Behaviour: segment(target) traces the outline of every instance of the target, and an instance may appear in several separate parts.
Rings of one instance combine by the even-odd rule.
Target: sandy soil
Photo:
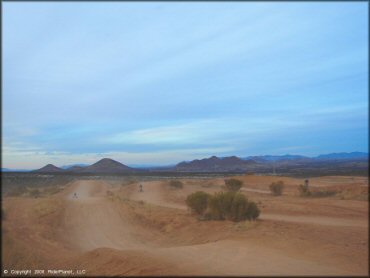
[[[9,197],[2,201],[6,216],[3,222],[3,246],[4,267],[10,269],[35,267],[73,269],[85,269],[89,275],[315,275],[368,275],[368,201],[344,200],[335,197],[311,199],[298,197],[293,190],[304,180],[281,178],[286,184],[286,194],[277,198],[268,194],[268,185],[277,177],[244,176],[243,194],[257,202],[262,210],[260,220],[255,222],[199,221],[189,213],[185,205],[185,198],[189,193],[201,190],[211,193],[222,190],[223,180],[185,180],[183,189],[173,189],[164,181],[142,182],[144,192],[139,192],[138,183],[125,186],[102,181],[82,180],[74,182],[64,191],[49,197],[34,199]],[[341,184],[364,187],[368,181],[364,179],[347,177],[325,177],[314,180],[316,185],[323,187]]]

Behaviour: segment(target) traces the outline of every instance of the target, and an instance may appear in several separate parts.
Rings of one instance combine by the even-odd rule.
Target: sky
[[[236,156],[297,154],[311,156],[334,152],[368,151],[368,2],[141,2],[32,2],[3,2],[2,21],[2,79],[2,168],[35,169],[50,163],[60,166],[78,163],[93,163],[106,156],[126,164],[165,165],[212,156]]]

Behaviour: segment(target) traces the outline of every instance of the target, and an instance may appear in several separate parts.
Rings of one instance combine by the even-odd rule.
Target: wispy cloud
[[[228,147],[181,149],[174,149],[166,151],[136,152],[105,152],[81,153],[59,152],[46,152],[36,148],[28,148],[24,146],[14,147],[3,147],[2,152],[2,164],[9,168],[35,169],[40,168],[46,164],[51,163],[60,166],[71,164],[82,163],[91,164],[105,157],[111,158],[126,164],[151,164],[154,160],[156,165],[162,165],[175,164],[181,161],[201,158],[215,154],[228,154],[232,153],[233,149]]]
[[[176,160],[182,152],[196,156],[195,150],[212,150],[217,154],[227,150],[237,155],[283,151],[293,146],[309,146],[301,154],[326,152],[330,149],[352,151],[367,149],[368,105],[368,14],[367,3],[225,3],[10,3],[3,4],[3,145],[13,148],[18,141],[17,151],[8,149],[6,163],[16,156],[18,163],[36,164],[32,148],[39,150],[40,161],[53,160],[59,156],[66,160],[97,156],[118,153],[142,159],[146,163]]]

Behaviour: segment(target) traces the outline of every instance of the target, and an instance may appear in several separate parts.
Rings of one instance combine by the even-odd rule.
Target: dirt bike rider
[[[143,192],[143,188],[141,183],[139,186],[139,191],[142,192]]]
[[[77,198],[77,195],[75,191],[74,196],[74,198]]]

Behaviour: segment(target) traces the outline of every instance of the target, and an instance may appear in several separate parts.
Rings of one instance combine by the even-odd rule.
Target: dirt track
[[[344,274],[342,270],[324,265],[317,261],[310,261],[299,259],[299,253],[295,258],[279,250],[258,245],[251,241],[242,242],[234,240],[224,240],[200,245],[166,248],[151,248],[150,243],[144,244],[139,242],[135,235],[135,231],[130,227],[129,222],[122,219],[114,209],[113,205],[101,195],[107,187],[101,183],[83,181],[76,184],[74,190],[79,198],[74,199],[72,193],[68,195],[69,205],[66,216],[69,220],[66,224],[72,226],[70,238],[76,246],[86,251],[101,247],[106,247],[124,250],[141,249],[157,258],[159,257],[173,264],[194,270],[196,269],[202,274],[240,275],[253,274],[268,275],[282,273],[287,275],[303,273],[311,275],[320,274]],[[185,209],[185,206],[167,202],[161,197],[160,182],[155,182],[143,183],[144,192],[136,192],[130,197],[136,200],[140,200],[162,206],[180,209]],[[267,215],[261,219],[281,220],[302,223],[312,223],[326,225],[347,225],[352,223],[342,219],[320,218],[302,218],[277,215]]]
[[[99,182],[80,181],[74,185],[73,191],[66,196],[68,200],[65,219],[66,227],[69,227],[67,239],[74,245],[84,251],[89,251],[98,248],[105,247],[119,249],[134,249],[143,248],[142,244],[138,243],[132,235],[133,231],[131,231],[129,226],[120,218],[120,216],[111,203],[104,198],[104,192],[105,185]],[[73,197],[76,192],[77,198]]]
[[[171,190],[161,182],[142,182],[144,192],[138,192],[138,183],[120,189],[102,181],[81,180],[70,185],[67,190],[55,197],[63,200],[63,219],[62,231],[55,234],[51,239],[69,250],[72,259],[65,258],[61,252],[60,262],[77,268],[84,267],[90,274],[115,275],[172,275],[176,274],[191,275],[367,275],[366,263],[368,255],[364,244],[368,244],[366,236],[368,228],[366,218],[358,216],[354,218],[323,215],[296,215],[272,212],[267,208],[261,213],[261,219],[255,227],[239,232],[234,232],[234,224],[212,221],[208,223],[192,220],[182,228],[171,233],[166,233],[163,228],[157,229],[138,220],[127,212],[127,205],[121,206],[121,202],[107,197],[108,189],[129,200],[142,201],[144,205],[133,204],[132,212],[146,214],[144,209],[148,203],[151,219],[161,219],[171,221],[171,215],[177,215],[176,222],[185,219],[193,219],[187,212],[182,198],[191,192],[200,189],[195,185],[188,185],[182,190]],[[206,228],[197,237],[204,237],[209,232],[209,240],[197,244],[181,243],[181,238],[196,237],[196,229],[199,225]],[[213,193],[219,189],[211,187],[206,190]],[[174,241],[163,241],[170,235]],[[267,195],[256,190],[255,194]],[[274,202],[280,199],[270,199]],[[359,213],[357,208],[353,213]]]
[[[295,223],[310,224],[322,225],[337,226],[356,226],[366,228],[368,227],[368,223],[366,219],[358,220],[354,220],[346,218],[331,217],[319,216],[295,216],[280,214],[270,214],[262,214],[260,217],[261,220],[271,220],[291,222]],[[163,197],[161,186],[161,182],[148,182],[144,183],[140,183],[143,185],[143,192],[138,191],[131,195],[131,198],[135,200],[141,200],[146,202],[155,204],[161,206],[186,210],[187,208],[185,204],[182,205],[170,202]],[[249,192],[253,192],[265,194],[270,193],[270,191],[253,189],[243,188],[242,191]]]

